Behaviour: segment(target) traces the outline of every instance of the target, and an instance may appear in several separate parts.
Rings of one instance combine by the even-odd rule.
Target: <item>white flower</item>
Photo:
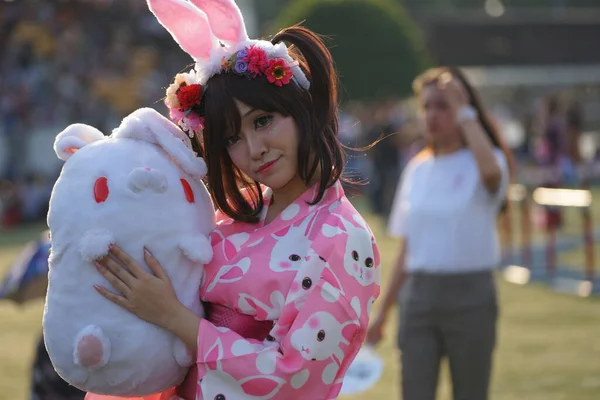
[[[184,84],[189,85],[196,84],[200,82],[199,76],[194,69],[193,69],[188,72],[179,74],[176,75],[173,82],[167,89],[166,94],[166,98],[165,102],[169,108],[179,108],[179,102],[177,96],[177,92],[183,83]]]

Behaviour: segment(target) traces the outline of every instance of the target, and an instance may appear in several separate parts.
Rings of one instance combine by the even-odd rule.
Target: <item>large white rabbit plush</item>
[[[178,127],[153,109],[143,108],[126,117],[118,128],[108,137],[93,127],[81,124],[70,125],[56,137],[54,148],[59,158],[66,161],[52,192],[48,217],[51,239],[49,282],[43,321],[46,346],[53,365],[60,376],[74,386],[93,393],[122,396],[141,396],[158,392],[180,383],[193,361],[191,354],[182,342],[169,332],[146,322],[107,300],[94,290],[93,285],[110,286],[95,268],[94,261],[106,255],[110,244],[116,244],[147,268],[143,260],[143,247],[147,248],[158,260],[168,274],[180,301],[201,316],[203,312],[198,292],[204,273],[203,265],[213,257],[208,234],[215,228],[213,204],[201,179],[206,172],[206,164],[191,149],[190,140]]]

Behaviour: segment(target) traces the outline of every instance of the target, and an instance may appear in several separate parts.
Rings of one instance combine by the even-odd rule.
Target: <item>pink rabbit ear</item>
[[[208,59],[213,48],[217,48],[219,44],[209,25],[206,14],[192,5],[188,2],[183,0],[147,0],[149,8],[161,25],[163,25],[182,49],[186,52],[196,61]]]
[[[228,44],[233,45],[243,42],[248,41],[248,38],[242,14],[234,0],[189,0],[195,5],[203,11],[207,16],[212,30],[215,36],[220,40]]]

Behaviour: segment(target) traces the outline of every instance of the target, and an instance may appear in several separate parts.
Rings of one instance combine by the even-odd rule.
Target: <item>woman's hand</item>
[[[383,338],[383,331],[385,327],[386,320],[383,315],[378,315],[370,325],[367,331],[366,339],[366,343],[372,346],[376,346]]]
[[[469,96],[463,84],[449,72],[445,72],[440,78],[438,82],[438,86],[444,93],[448,103],[455,116],[461,108],[469,104]]]
[[[95,289],[104,297],[134,314],[140,318],[155,325],[165,328],[171,323],[171,319],[182,306],[177,297],[168,276],[159,263],[148,250],[144,249],[144,260],[150,268],[153,274],[146,271],[132,258],[117,246],[111,246],[110,250],[108,255],[96,262],[97,269],[120,294],[117,294],[103,287],[94,285]]]

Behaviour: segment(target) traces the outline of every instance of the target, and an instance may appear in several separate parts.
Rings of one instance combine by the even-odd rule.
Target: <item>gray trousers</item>
[[[401,355],[402,381],[402,400],[435,400],[440,364],[443,357],[448,357],[452,379],[453,393],[454,400],[487,400],[492,366],[493,352],[496,340],[496,324],[498,313],[498,307],[494,277],[491,271],[446,275],[411,272],[400,293],[400,324],[398,332],[398,343]]]

